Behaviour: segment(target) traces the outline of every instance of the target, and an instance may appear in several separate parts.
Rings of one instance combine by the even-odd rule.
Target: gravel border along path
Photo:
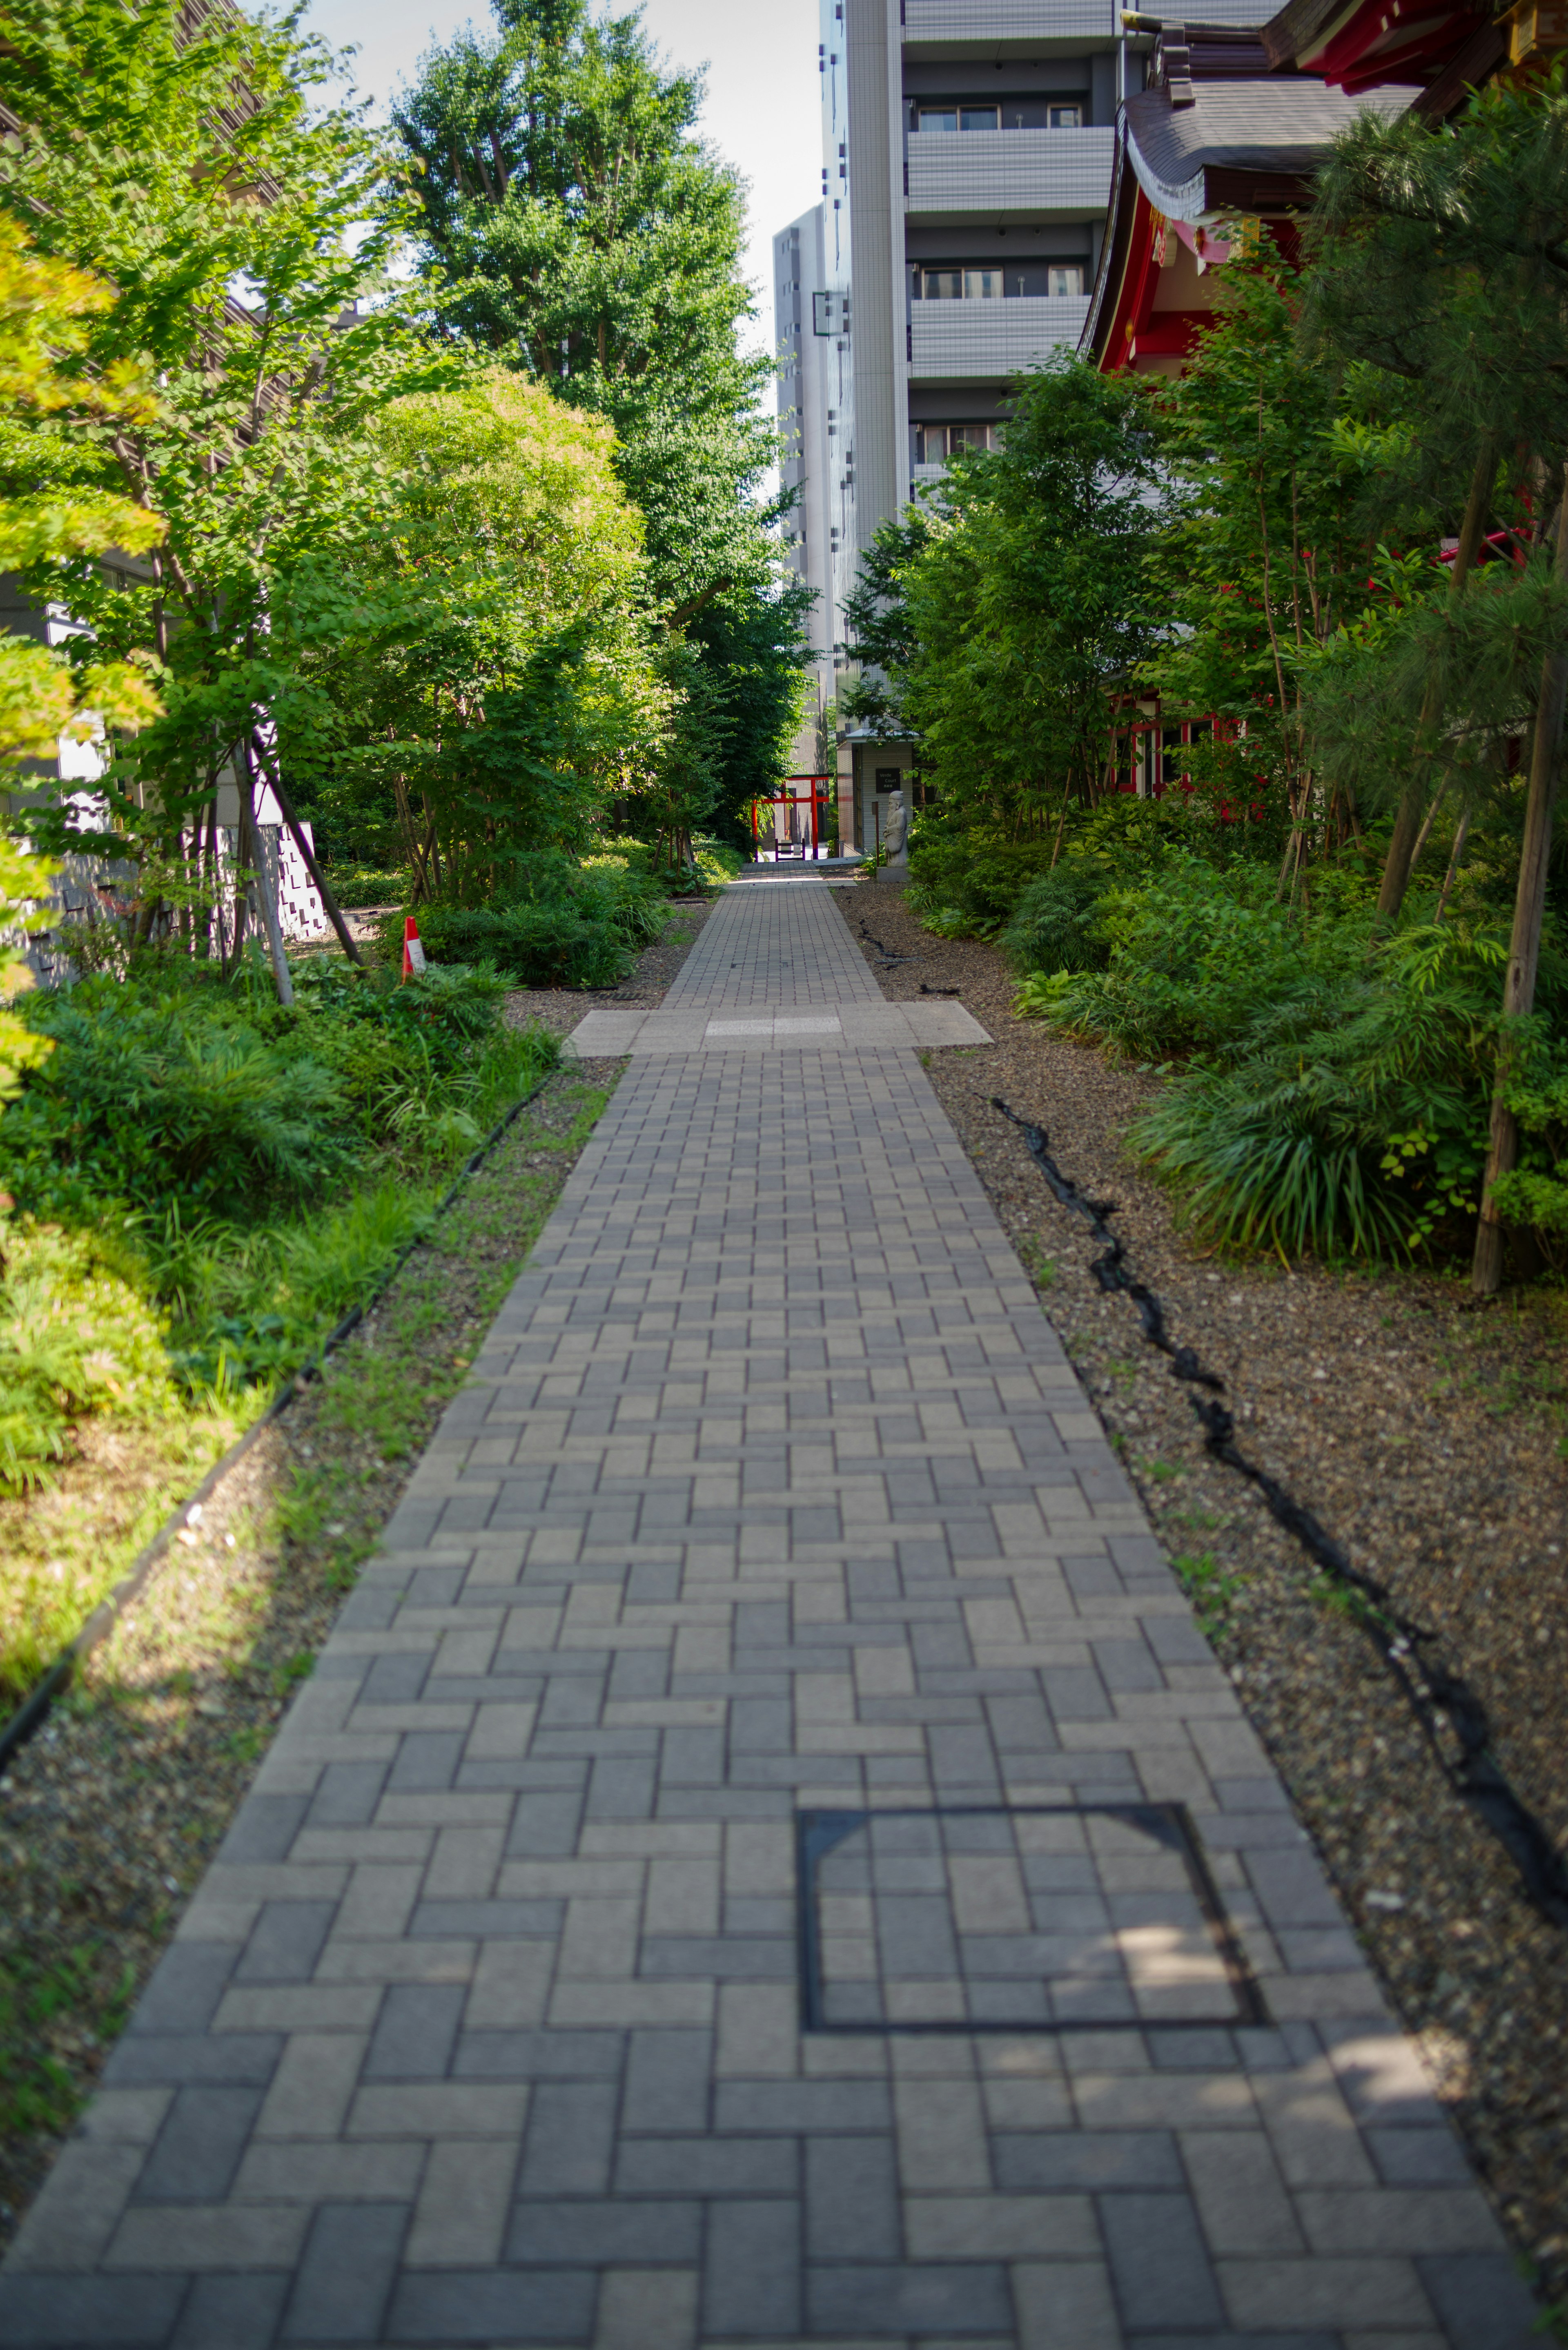
[[[1568,1657],[1568,1305],[1560,1290],[1518,1291],[1479,1311],[1459,1278],[1422,1271],[1372,1274],[1218,1255],[1183,1237],[1168,1195],[1135,1170],[1120,1138],[1158,1085],[1011,1013],[1013,979],[995,949],[925,933],[895,887],[880,881],[838,900],[889,999],[954,985],[994,1045],[923,1055],[930,1079],[1131,1473],[1286,1784],[1405,2022],[1417,2034],[1515,2245],[1532,2263],[1568,2340],[1568,1937],[1533,1911],[1493,1838],[1448,1785],[1366,1635],[1314,1583],[1314,1570],[1241,1479],[1205,1454],[1186,1395],[1140,1337],[1133,1307],[1099,1291],[1088,1270],[1097,1244],[1051,1197],[1019,1134],[989,1107],[993,1094],[1045,1128],[1062,1169],[1094,1197],[1114,1199],[1135,1272],[1166,1301],[1173,1334],[1223,1376],[1242,1444],[1393,1590],[1404,1615],[1432,1629],[1488,1709],[1502,1768],[1558,1842],[1568,1846],[1568,1757],[1563,1683]],[[916,961],[885,964],[864,932]]]
[[[307,1672],[353,1579],[354,1563],[369,1554],[626,1064],[580,1059],[558,1070],[329,1367],[251,1448],[157,1574],[122,1627],[94,1654],[79,1685],[0,1780],[0,2253],[8,2242],[254,1774],[296,1681]],[[691,949],[711,901],[675,900],[672,919],[618,991],[513,993],[504,1006],[509,1024],[535,1020],[563,1035],[597,1005],[657,1006]],[[96,1474],[90,1442],[82,1471]]]

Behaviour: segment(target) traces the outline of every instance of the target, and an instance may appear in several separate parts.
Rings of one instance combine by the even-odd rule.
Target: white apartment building
[[[784,523],[784,550],[788,563],[818,597],[807,621],[814,699],[793,760],[796,770],[808,773],[815,765],[815,719],[834,698],[835,630],[829,550],[842,529],[843,491],[836,488],[833,457],[836,446],[838,412],[846,398],[848,355],[845,338],[831,329],[825,234],[827,207],[818,204],[774,237],[775,352],[779,359],[778,410],[786,445],[780,467],[783,485],[797,492],[797,504]]]
[[[1060,346],[1075,347],[1085,322],[1108,204],[1117,100],[1139,61],[1129,54],[1112,0],[823,0],[821,62],[825,158],[821,243],[826,318],[840,363],[832,418],[803,411],[805,460],[827,471],[830,515],[826,563],[819,581],[807,536],[808,578],[823,588],[829,641],[843,641],[843,603],[878,524],[905,506],[917,484],[936,482],[955,446],[991,444],[1005,411],[1008,380]],[[851,738],[840,744],[841,829],[869,847],[909,758],[909,746]]]

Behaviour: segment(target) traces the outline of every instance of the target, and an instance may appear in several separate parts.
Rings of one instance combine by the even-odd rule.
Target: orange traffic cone
[[[426,957],[419,934],[415,919],[411,914],[406,918],[402,963],[402,979],[423,974],[426,969]]]

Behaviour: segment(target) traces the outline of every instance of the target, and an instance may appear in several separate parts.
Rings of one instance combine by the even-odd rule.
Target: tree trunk
[[[1392,921],[1400,910],[1413,866],[1432,759],[1432,746],[1443,712],[1441,671],[1434,668],[1424,696],[1410,772],[1398,808],[1385,865],[1377,908],[1378,914]],[[1488,432],[1480,446],[1449,580],[1449,608],[1460,599],[1478,554],[1488,517],[1497,463],[1496,436]]]
[[[362,967],[362,960],[335,896],[322,874],[312,849],[302,830],[282,779],[279,763],[268,758],[258,738],[252,736],[255,751],[266,771],[268,781],[279,806],[283,819],[296,842],[309,876],[322,899],[323,905],[349,962]]]
[[[273,877],[266,859],[254,814],[254,775],[249,743],[244,743],[237,764],[240,788],[241,835],[244,852],[256,875],[255,887],[271,959],[278,1001],[286,1007],[294,1004],[294,993],[284,946]]]
[[[1568,701],[1568,645],[1559,643],[1549,651],[1543,663],[1530,772],[1525,823],[1509,958],[1505,974],[1502,1008],[1505,1020],[1522,1018],[1532,1009],[1539,960],[1553,811],[1565,704]],[[1490,1126],[1490,1142],[1472,1266],[1471,1287],[1477,1295],[1493,1295],[1501,1283],[1504,1230],[1491,1201],[1496,1181],[1513,1169],[1518,1158],[1518,1122],[1503,1098],[1512,1055],[1506,1032],[1500,1043]],[[1557,582],[1568,582],[1568,471],[1565,467],[1554,557]]]
[[[1462,808],[1456,828],[1449,861],[1434,917],[1434,923],[1442,921],[1459,868],[1469,827],[1470,811],[1468,806]]]

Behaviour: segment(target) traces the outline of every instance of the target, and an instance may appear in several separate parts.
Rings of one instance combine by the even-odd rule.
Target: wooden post
[[[294,1003],[294,993],[282,936],[273,877],[266,861],[254,813],[254,774],[250,744],[246,742],[241,744],[239,767],[242,854],[252,863],[256,876],[256,888],[279,1003],[287,1007]]]
[[[1504,982],[1502,1010],[1505,1019],[1524,1017],[1532,1009],[1538,969],[1553,813],[1565,706],[1568,702],[1568,645],[1558,642],[1544,658],[1533,741],[1513,925]],[[1501,1282],[1504,1231],[1491,1198],[1497,1180],[1517,1165],[1519,1124],[1503,1098],[1512,1057],[1507,1035],[1500,1042],[1490,1126],[1490,1142],[1472,1266],[1471,1287],[1476,1295],[1494,1295]],[[1553,572],[1559,584],[1568,580],[1568,470],[1565,466],[1558,517]]]

